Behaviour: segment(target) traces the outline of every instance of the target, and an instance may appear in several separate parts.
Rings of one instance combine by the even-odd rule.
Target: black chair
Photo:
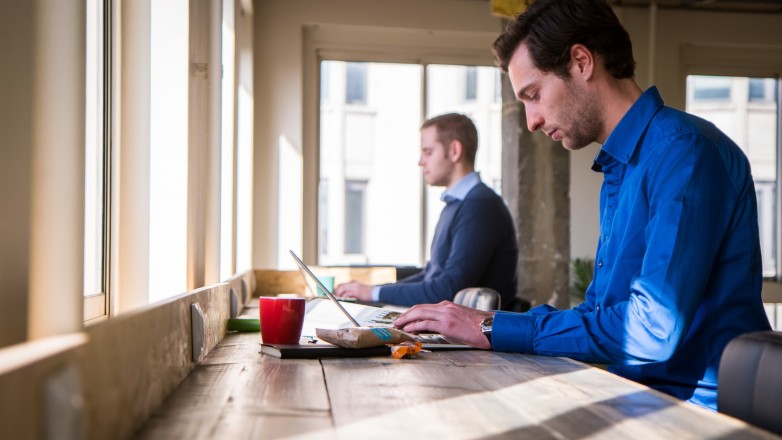
[[[718,411],[775,433],[782,436],[782,332],[763,331],[745,334],[735,338],[726,346],[721,359],[718,380]]]

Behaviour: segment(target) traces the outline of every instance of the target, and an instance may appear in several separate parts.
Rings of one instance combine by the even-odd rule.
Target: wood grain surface
[[[568,359],[474,350],[423,353],[416,359],[395,360],[389,357],[308,360],[278,359],[258,354],[258,342],[246,342],[246,334],[229,334],[195,370],[144,426],[137,437],[146,439],[181,438],[355,439],[360,438],[491,439],[675,438],[679,439],[778,438],[770,433],[751,427],[738,420],[685,403],[600,369]]]

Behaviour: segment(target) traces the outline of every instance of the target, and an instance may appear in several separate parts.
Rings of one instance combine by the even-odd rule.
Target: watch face
[[[491,316],[486,318],[482,321],[480,326],[482,331],[485,333],[488,333],[492,331],[493,317],[494,316]]]

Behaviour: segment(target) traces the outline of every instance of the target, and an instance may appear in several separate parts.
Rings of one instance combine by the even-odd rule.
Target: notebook
[[[334,295],[314,274],[310,269],[293,251],[289,251],[296,263],[306,283],[308,279],[313,282],[326,294],[327,298],[316,298],[308,302],[306,311],[304,328],[302,332],[302,337],[315,337],[314,329],[319,326],[323,328],[343,328],[352,326],[391,327],[395,319],[401,315],[401,311],[348,302],[341,302]],[[423,348],[431,350],[466,349],[473,349],[468,345],[456,343],[439,334],[431,333],[423,333],[417,335],[418,340],[423,343]],[[339,313],[334,313],[334,305]]]

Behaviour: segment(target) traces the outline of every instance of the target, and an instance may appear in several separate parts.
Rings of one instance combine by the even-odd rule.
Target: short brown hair
[[[422,124],[421,129],[427,128],[434,125],[437,129],[438,139],[445,146],[449,145],[452,141],[457,140],[462,144],[465,157],[469,162],[474,165],[478,146],[478,136],[477,129],[473,122],[468,116],[457,113],[448,113],[433,117],[428,119]]]
[[[570,48],[575,44],[582,44],[601,58],[606,69],[616,79],[630,78],[634,76],[635,63],[632,52],[632,46],[628,32],[621,24],[610,6],[605,0],[535,0],[526,11],[519,15],[515,19],[495,41],[493,47],[497,63],[503,72],[507,72],[510,60],[522,42],[529,48],[530,57],[535,66],[543,72],[550,72],[562,78],[569,78]]]

